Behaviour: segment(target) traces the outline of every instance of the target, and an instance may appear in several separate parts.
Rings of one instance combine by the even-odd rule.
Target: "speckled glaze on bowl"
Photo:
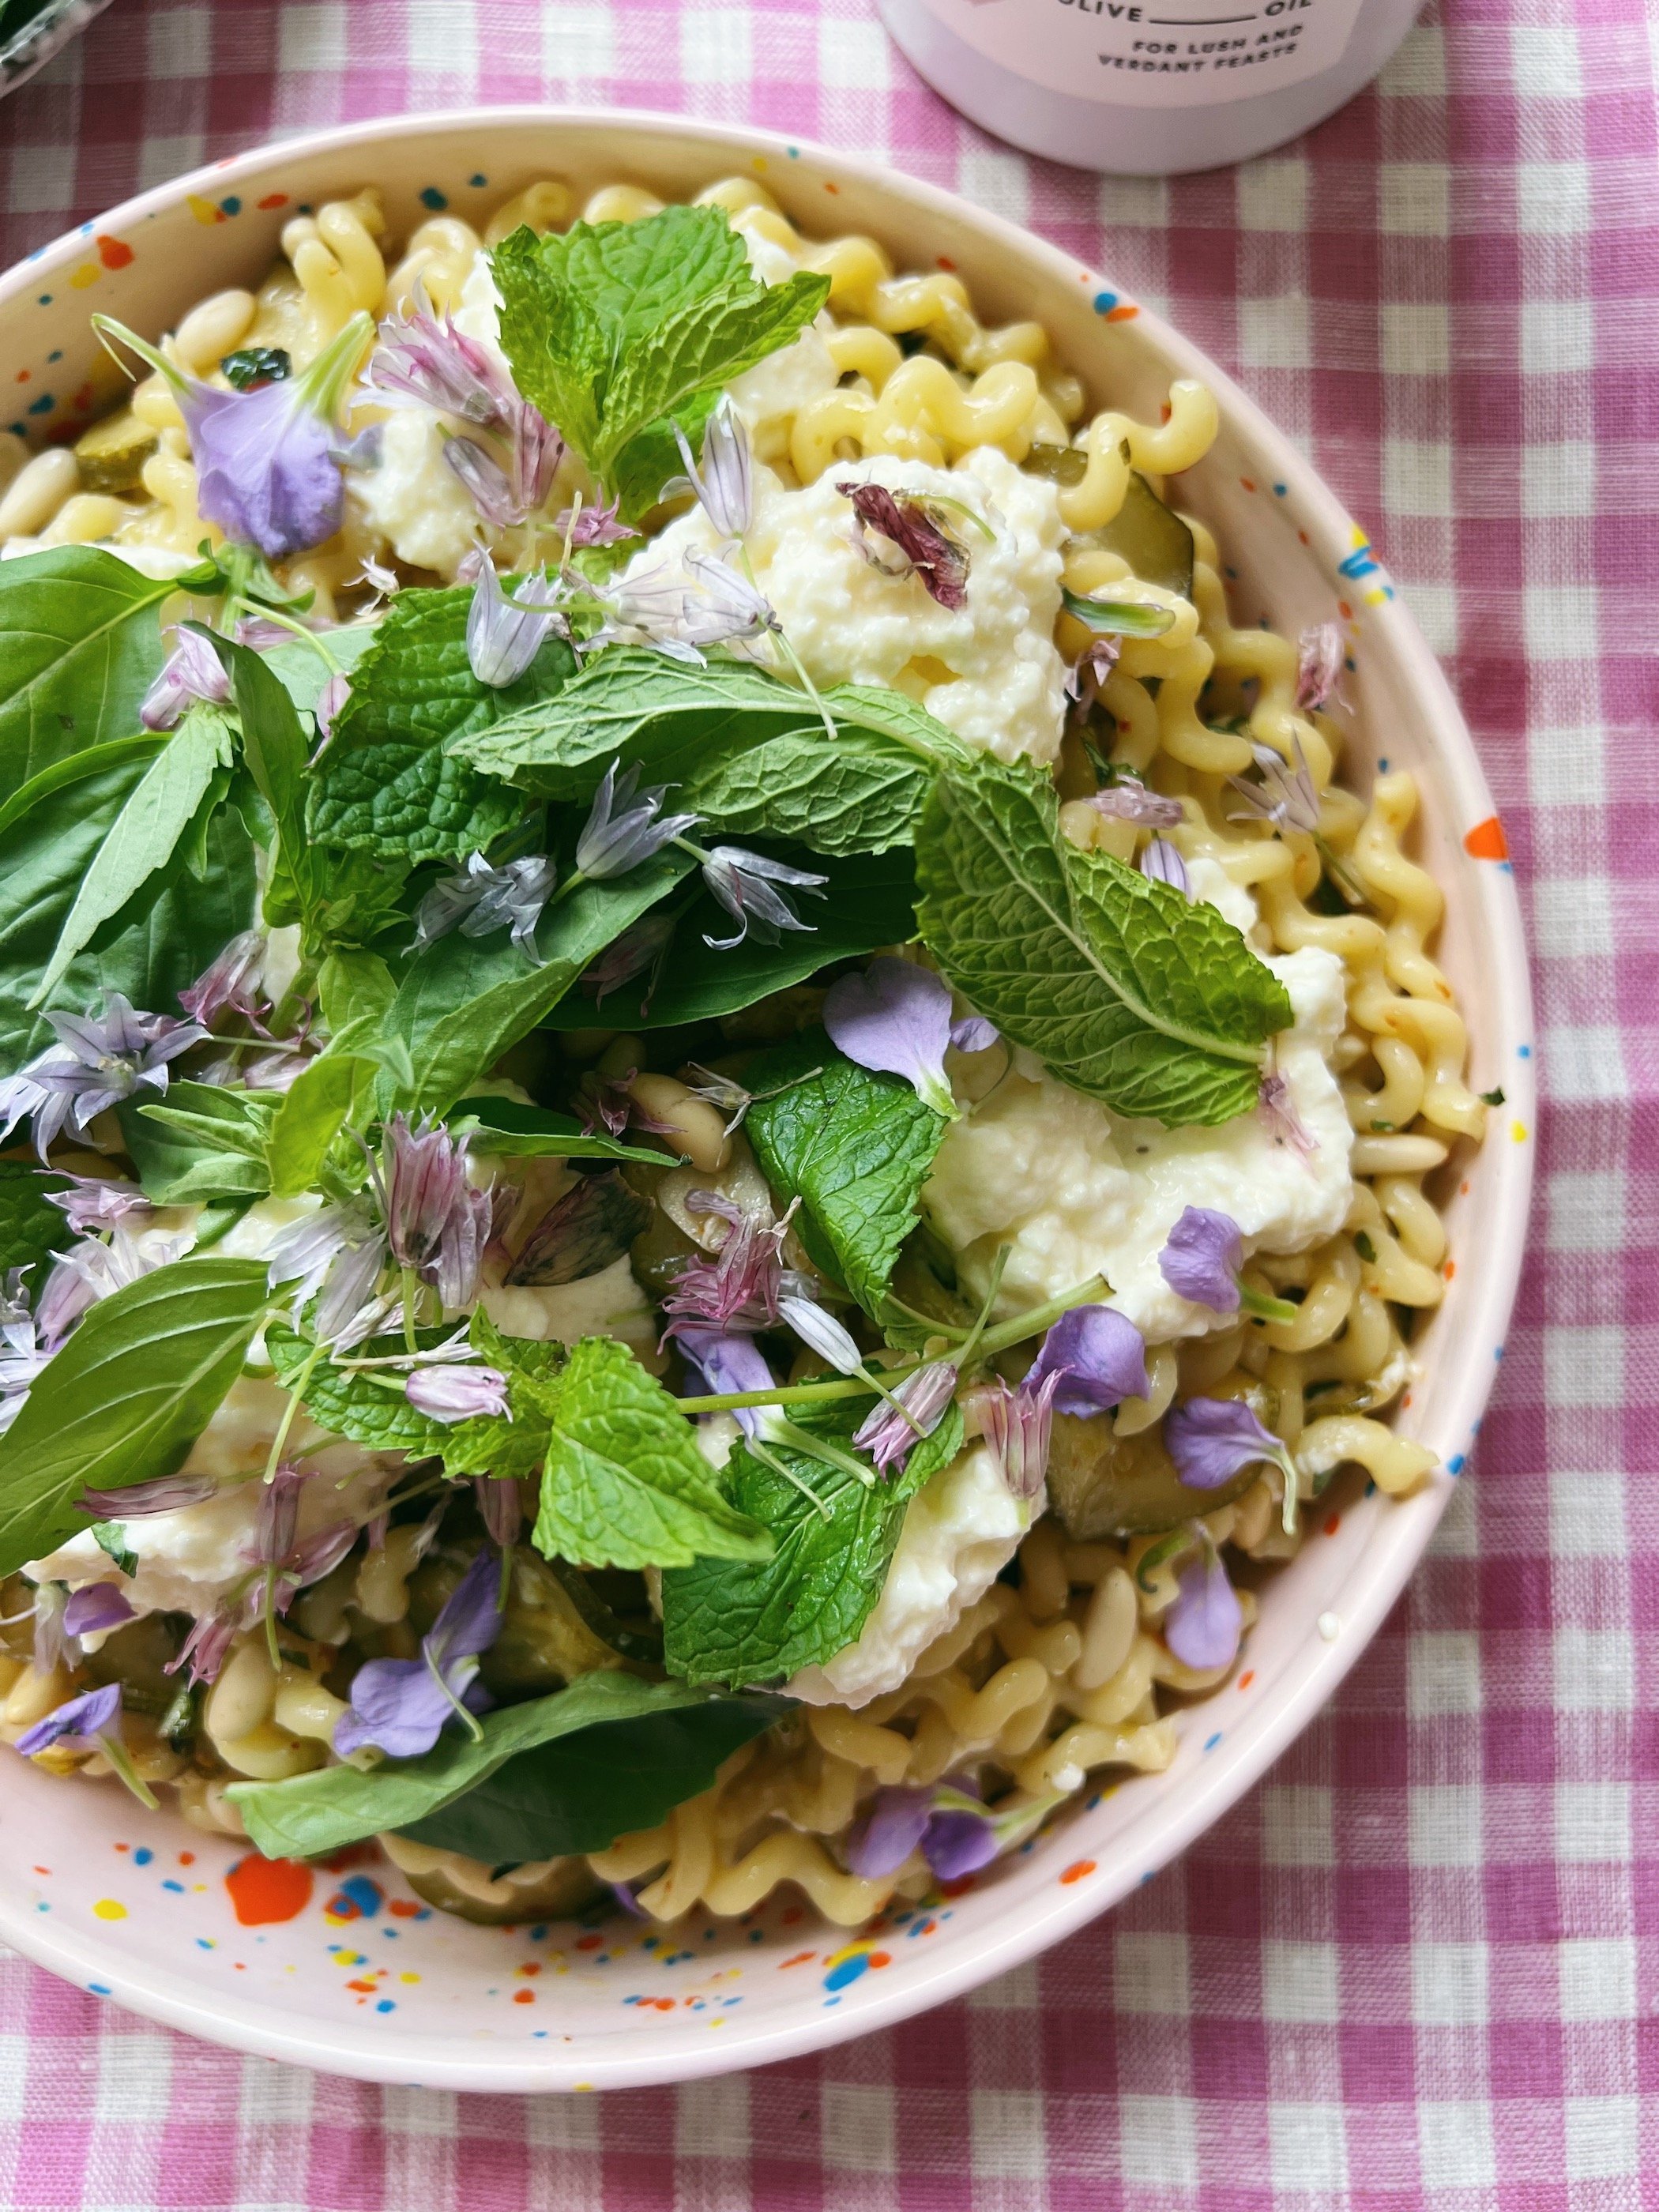
[[[947,195],[864,161],[769,136],[647,115],[518,108],[371,122],[257,151],[149,192],[37,254],[0,282],[0,388],[19,395],[18,425],[35,437],[70,434],[96,405],[103,373],[86,317],[101,308],[154,337],[210,290],[260,276],[291,214],[374,181],[399,234],[434,208],[480,216],[535,177],[556,173],[584,189],[625,178],[678,199],[734,171],[757,176],[807,234],[868,231],[905,267],[957,269],[987,320],[1036,316],[1101,403],[1155,418],[1171,376],[1199,375],[1218,392],[1222,434],[1180,497],[1213,526],[1235,569],[1234,617],[1287,629],[1335,617],[1350,636],[1357,774],[1386,756],[1419,775],[1425,802],[1418,849],[1448,898],[1441,954],[1472,1024],[1474,1082],[1506,1093],[1485,1148],[1465,1159],[1447,1210],[1458,1267],[1443,1308],[1415,1341],[1421,1362],[1401,1425],[1436,1449],[1448,1472],[1404,1504],[1342,1493],[1299,1557],[1271,1583],[1237,1680],[1180,1717],[1181,1750],[1170,1771],[1094,1794],[1041,1838],[972,1884],[848,1939],[787,1899],[735,1926],[695,1920],[659,1933],[631,1920],[481,1929],[427,1911],[371,1852],[325,1869],[264,1863],[169,1818],[144,1817],[114,1788],[66,1784],[9,1762],[0,1797],[0,1939],[66,1978],[160,2021],[234,2047],[367,2079],[492,2091],[592,2088],[677,2080],[789,2057],[898,2021],[984,1982],[1068,1934],[1146,1880],[1234,1803],[1322,1705],[1376,1629],[1422,1553],[1469,1449],[1492,1382],[1518,1274],[1532,1169],[1532,1028],[1522,926],[1500,828],[1467,732],[1440,671],[1356,525],[1283,437],[1212,365],[1096,270]]]

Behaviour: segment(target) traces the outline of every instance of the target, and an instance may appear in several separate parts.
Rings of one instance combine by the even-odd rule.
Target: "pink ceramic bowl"
[[[385,1867],[271,1868],[169,1819],[144,1817],[114,1788],[69,1785],[9,1761],[0,1796],[0,1940],[80,1985],[167,2023],[237,2048],[363,2078],[477,2090],[577,2089],[672,2081],[789,2057],[903,2019],[1010,1969],[1099,1914],[1166,1863],[1240,1797],[1328,1698],[1391,1607],[1432,1534],[1486,1405],[1517,1279],[1532,1169],[1533,1084],[1528,986],[1516,896],[1484,776],[1444,678],[1356,524],[1287,441],[1214,366],[1101,275],[1007,223],[872,162],[768,136],[664,117],[520,108],[376,121],[268,147],[149,192],[37,254],[0,283],[0,380],[31,437],[76,423],[96,352],[87,316],[100,308],[155,335],[212,289],[258,279],[295,209],[377,183],[396,234],[440,206],[480,216],[535,178],[556,173],[583,189],[628,179],[678,199],[734,171],[757,175],[807,234],[871,233],[904,269],[957,269],[986,319],[1037,317],[1093,396],[1154,420],[1171,377],[1201,377],[1218,396],[1221,437],[1181,495],[1213,526],[1237,573],[1234,614],[1291,632],[1340,611],[1351,623],[1361,782],[1380,744],[1423,784],[1421,853],[1448,897],[1441,954],[1471,1023],[1474,1085],[1508,1095],[1448,1208],[1458,1268],[1443,1307],[1414,1343],[1423,1368],[1402,1420],[1449,1470],[1404,1504],[1358,1495],[1267,1590],[1240,1680],[1181,1717],[1182,1747],[1171,1770],[1100,1795],[943,1907],[893,1917],[852,1941],[786,1901],[740,1926],[476,1928],[426,1911]]]

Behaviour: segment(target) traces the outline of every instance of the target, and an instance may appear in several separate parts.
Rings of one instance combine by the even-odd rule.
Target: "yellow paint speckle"
[[[127,1908],[119,1901],[111,1899],[103,1899],[95,1902],[92,1908],[94,1917],[107,1921],[120,1921],[127,1917]]]
[[[101,273],[100,264],[95,262],[87,262],[79,265],[71,272],[69,281],[71,288],[83,290],[96,282]]]
[[[224,219],[221,210],[216,204],[195,194],[189,194],[186,202],[197,221],[205,226],[215,225]]]
[[[404,1972],[399,1975],[399,1979],[402,1984],[408,1985],[417,1984],[422,1978],[418,1972]]]
[[[1518,1143],[1525,1142],[1529,1133],[1525,1125],[1517,1120],[1512,1122],[1510,1133],[1513,1140]]]

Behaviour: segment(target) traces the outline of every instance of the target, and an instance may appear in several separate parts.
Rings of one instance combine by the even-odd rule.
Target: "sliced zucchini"
[[[417,1895],[434,1907],[477,1924],[497,1925],[569,1917],[599,1895],[602,1887],[580,1857],[565,1857],[521,1865],[498,1875],[482,1863],[458,1854],[429,1847],[393,1833],[381,1837],[382,1846]]]
[[[1190,529],[1153,491],[1143,475],[1132,471],[1124,501],[1110,523],[1089,535],[1089,542],[1127,561],[1136,577],[1190,599],[1193,587],[1194,541]]]
[[[86,490],[107,494],[125,493],[139,487],[143,465],[158,450],[157,431],[139,421],[129,406],[93,424],[76,441],[74,449]]]
[[[1073,1540],[1082,1541],[1171,1529],[1243,1494],[1261,1471],[1256,1464],[1245,1468],[1230,1482],[1212,1489],[1195,1489],[1183,1484],[1155,1428],[1125,1438],[1114,1435],[1110,1415],[1081,1418],[1054,1416],[1048,1479],[1050,1502]]]

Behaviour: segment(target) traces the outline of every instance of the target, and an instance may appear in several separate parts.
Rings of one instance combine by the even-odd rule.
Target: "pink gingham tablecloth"
[[[1373,89],[1308,139],[1237,170],[1171,182],[1097,179],[1029,161],[986,139],[921,88],[858,0],[115,0],[94,31],[0,108],[3,261],[143,186],[279,132],[407,108],[536,98],[659,106],[771,125],[886,158],[1045,232],[1175,318],[1304,442],[1370,532],[1453,675],[1503,809],[1534,935],[1546,1093],[1539,1204],[1517,1326],[1475,1465],[1408,1597],[1330,1710],[1242,1807],[1113,1917],[967,2002],[814,2059],[672,2091],[501,2101],[361,2087],[226,2055],[151,2027],[0,1957],[0,2206],[266,2212],[1316,2212],[1323,2206],[1616,2212],[1659,2201],[1659,797],[1653,765],[1659,517],[1659,204],[1655,15],[1638,0],[1443,0]]]

